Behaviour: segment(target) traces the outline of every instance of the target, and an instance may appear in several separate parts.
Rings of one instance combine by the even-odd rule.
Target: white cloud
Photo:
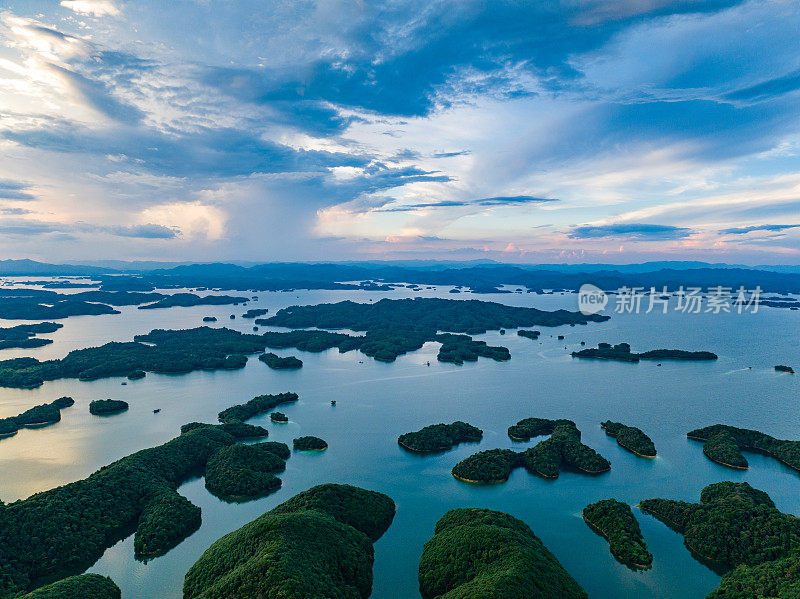
[[[60,5],[77,13],[98,17],[105,16],[119,16],[121,13],[120,9],[110,0],[61,0]]]

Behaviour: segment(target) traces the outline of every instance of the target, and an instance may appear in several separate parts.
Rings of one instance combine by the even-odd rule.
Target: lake
[[[450,508],[476,506],[505,511],[525,521],[593,599],[651,599],[701,598],[718,584],[719,576],[692,558],[679,535],[651,517],[633,509],[654,559],[653,569],[635,573],[613,559],[604,540],[589,529],[579,514],[588,503],[612,496],[632,505],[651,496],[696,501],[703,486],[723,480],[744,481],[768,492],[782,512],[800,513],[800,476],[772,459],[747,453],[749,471],[733,471],[705,459],[699,443],[685,439],[687,431],[716,422],[757,429],[781,438],[800,439],[800,387],[797,376],[774,372],[774,364],[800,365],[800,312],[762,307],[757,314],[613,314],[609,322],[542,330],[538,341],[494,331],[474,338],[510,348],[512,359],[504,364],[485,359],[459,366],[437,362],[438,343],[431,343],[386,365],[357,352],[273,350],[280,355],[297,355],[305,364],[299,371],[273,371],[251,356],[245,369],[170,376],[152,374],[123,386],[120,378],[83,382],[68,379],[49,382],[34,390],[0,389],[0,416],[9,416],[66,394],[77,403],[62,412],[62,422],[40,430],[24,430],[0,443],[0,498],[6,502],[85,477],[102,466],[142,448],[158,445],[178,435],[180,426],[189,421],[215,422],[218,411],[264,393],[297,392],[301,401],[278,408],[289,416],[289,424],[274,424],[265,415],[248,421],[270,429],[269,440],[288,442],[301,435],[321,436],[330,446],[322,453],[293,453],[282,476],[283,488],[264,499],[231,505],[208,494],[201,478],[187,482],[178,491],[202,508],[203,527],[166,555],[143,564],[133,559],[133,535],[111,547],[89,571],[110,575],[129,599],[178,599],[186,571],[212,542],[301,491],[324,482],[349,483],[388,494],[398,504],[394,523],[375,546],[374,599],[417,598],[417,568],[423,545],[432,535],[435,522]],[[612,462],[611,472],[596,477],[565,472],[556,480],[543,480],[517,468],[504,485],[476,486],[454,480],[449,471],[455,463],[476,451],[501,447],[525,448],[539,442],[513,443],[506,434],[507,426],[532,416],[575,420],[585,442]],[[0,359],[29,355],[41,359],[61,357],[73,349],[126,340],[155,328],[201,327],[203,316],[217,316],[219,325],[250,333],[254,321],[241,319],[241,305],[146,310],[123,306],[119,315],[71,317],[51,337],[55,343],[35,350],[0,350]],[[386,297],[436,297],[483,300],[544,309],[577,309],[576,294],[449,294],[445,287],[424,290],[259,292],[246,308],[268,308],[271,315],[284,306],[350,300],[366,302]],[[583,340],[589,348],[600,342],[629,342],[634,352],[658,348],[714,351],[720,358],[713,363],[643,362],[637,364],[574,359],[569,355]],[[484,430],[484,440],[429,457],[410,454],[397,446],[397,436],[432,423],[464,420]],[[641,459],[619,447],[598,425],[607,418],[642,428],[655,441],[659,458]],[[130,410],[114,417],[94,417],[87,410],[91,399],[117,398],[129,402]],[[25,321],[0,321],[4,327]]]

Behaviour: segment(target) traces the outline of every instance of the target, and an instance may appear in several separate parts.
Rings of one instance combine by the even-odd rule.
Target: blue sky
[[[0,256],[48,259],[141,258],[193,260],[319,260],[401,258],[494,259],[515,262],[631,262],[650,259],[693,259],[747,263],[800,263],[800,1],[647,0],[481,1],[235,0],[69,0],[40,2],[9,0],[0,9]]]

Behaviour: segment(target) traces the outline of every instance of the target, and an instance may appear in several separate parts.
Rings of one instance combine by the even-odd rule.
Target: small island
[[[271,421],[277,423],[288,423],[289,421],[288,417],[284,413],[276,411],[271,413],[270,416]]]
[[[517,336],[528,338],[532,340],[538,340],[540,335],[540,331],[536,330],[529,330],[521,329],[517,331]]]
[[[83,574],[65,578],[37,589],[21,597],[20,599],[121,599],[121,589],[108,577],[97,574]]]
[[[728,467],[740,469],[748,469],[748,462],[741,452],[748,451],[764,454],[777,460],[794,470],[800,472],[800,441],[781,440],[755,430],[745,429],[719,424],[691,431],[687,434],[687,438],[705,442],[703,449],[705,455],[711,460]]]
[[[328,444],[323,439],[313,436],[305,436],[293,439],[293,448],[297,451],[322,451],[328,449]]]
[[[215,317],[211,316],[207,316],[202,319],[203,322],[211,323],[214,322],[217,322],[218,319]]]
[[[89,412],[93,415],[111,415],[120,413],[129,409],[129,405],[127,402],[120,400],[106,399],[104,400],[95,400],[89,403]]]
[[[242,318],[249,319],[253,319],[265,315],[270,311],[267,309],[249,309],[244,313],[242,314]]]
[[[775,367],[774,365],[774,370],[778,372],[782,372],[787,373],[794,374],[794,371],[792,367],[784,365],[776,365]]]
[[[614,499],[605,499],[589,505],[582,512],[583,517],[589,527],[602,536],[609,542],[611,554],[620,562],[634,569],[649,569],[652,565],[653,557],[648,550],[640,529],[639,525],[628,504]]]
[[[508,449],[493,449],[476,453],[457,463],[452,470],[452,475],[457,479],[468,483],[485,484],[501,483],[506,481],[514,468],[519,465],[520,457],[518,453]]]
[[[668,349],[659,349],[638,353],[632,353],[629,343],[621,343],[613,345],[606,343],[599,343],[597,348],[588,348],[572,352],[573,357],[592,359],[601,359],[635,363],[641,360],[664,360],[687,361],[712,361],[719,358],[716,354],[706,351],[691,351]]]
[[[9,349],[13,348],[28,349],[42,347],[53,342],[51,339],[46,339],[35,337],[39,334],[53,333],[64,326],[62,324],[51,322],[43,322],[41,323],[15,326],[6,328],[0,328],[0,349]]]
[[[398,442],[401,447],[413,452],[436,452],[445,451],[460,443],[471,442],[478,442],[482,439],[483,433],[480,429],[462,421],[457,421],[450,424],[441,423],[427,426],[418,431],[406,433],[399,436]]]
[[[580,432],[573,423],[555,425],[551,436],[521,454],[521,463],[529,473],[546,478],[558,478],[561,469],[568,467],[582,473],[593,475],[604,473],[610,471],[610,462],[594,450],[581,442]]]
[[[270,446],[258,444],[254,445],[233,445],[220,449],[208,460],[205,470],[205,487],[214,495],[228,502],[244,502],[265,496],[278,490],[281,486],[281,481],[274,475],[285,470],[285,460],[270,450]]]
[[[625,449],[641,457],[653,458],[657,455],[655,446],[651,439],[640,429],[622,424],[617,422],[606,421],[601,424],[607,435],[616,438],[618,444]]]
[[[271,368],[277,370],[283,370],[298,369],[303,366],[303,362],[299,359],[293,356],[282,357],[270,352],[261,355],[257,358]]]
[[[16,416],[4,418],[0,419],[0,438],[10,437],[16,434],[19,429],[24,427],[37,428],[61,421],[61,410],[74,405],[74,400],[70,397],[65,396],[57,399],[48,404],[42,404],[35,406]]]
[[[560,419],[555,420],[539,418],[527,418],[520,421],[515,425],[508,428],[508,436],[515,441],[528,441],[533,437],[552,434],[555,428],[560,425],[575,426],[574,422],[570,420]]]
[[[224,410],[218,414],[219,422],[226,423],[244,422],[249,419],[272,410],[280,405],[297,402],[298,398],[297,393],[287,392],[278,394],[268,394],[257,396],[243,404],[233,406]]]
[[[127,377],[130,380],[138,380],[146,377],[146,372],[142,370],[135,370],[128,374]]]
[[[478,598],[585,599],[588,595],[569,574],[555,557],[525,523],[505,513],[479,508],[460,508],[448,511],[436,524],[433,537],[425,543],[419,566],[419,589],[423,599]]]
[[[250,597],[276,598],[325,597],[347,599],[367,599],[372,588],[373,545],[389,527],[395,515],[395,504],[388,496],[349,485],[323,484],[293,497],[240,528],[220,538],[208,548],[186,574],[183,589],[183,599]]]

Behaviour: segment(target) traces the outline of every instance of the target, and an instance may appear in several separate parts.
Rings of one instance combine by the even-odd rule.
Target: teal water
[[[165,556],[145,563],[134,561],[132,536],[109,548],[91,570],[112,576],[128,599],[179,599],[184,573],[213,541],[308,487],[325,482],[345,482],[388,493],[398,505],[394,524],[376,545],[373,598],[418,598],[416,574],[419,556],[439,517],[453,507],[478,506],[506,511],[525,521],[594,599],[641,598],[701,598],[718,584],[719,576],[692,558],[679,536],[648,515],[634,510],[655,560],[653,570],[635,573],[614,561],[604,540],[590,531],[579,515],[585,504],[610,496],[633,504],[653,496],[696,501],[704,485],[723,480],[746,481],[768,492],[782,511],[800,514],[800,476],[770,459],[749,454],[751,469],[743,473],[712,464],[702,454],[700,444],[685,439],[687,430],[719,422],[758,429],[783,438],[800,438],[800,377],[773,372],[774,364],[800,365],[800,312],[763,308],[756,314],[686,314],[612,315],[611,322],[542,330],[540,342],[492,331],[477,338],[509,347],[513,358],[505,364],[483,359],[461,367],[436,362],[437,344],[431,344],[388,365],[356,353],[277,351],[280,355],[298,355],[305,362],[301,371],[274,372],[252,357],[244,370],[153,376],[121,386],[121,379],[52,381],[35,390],[0,389],[0,417],[66,394],[77,400],[56,425],[0,440],[0,500],[10,501],[87,476],[101,466],[137,450],[162,443],[177,435],[181,424],[195,419],[214,423],[219,410],[263,393],[299,392],[300,402],[281,408],[292,422],[280,426],[263,417],[250,421],[270,429],[270,439],[285,442],[304,434],[322,436],[331,446],[327,452],[291,455],[280,491],[264,499],[243,504],[227,504],[208,494],[201,478],[187,482],[179,491],[204,510],[201,529]],[[611,473],[593,477],[564,472],[555,482],[536,478],[520,469],[504,484],[480,488],[454,480],[449,471],[457,461],[476,451],[498,447],[526,447],[508,440],[506,427],[527,416],[574,419],[587,443],[613,462]],[[218,325],[250,332],[254,322],[240,318],[243,308],[226,306],[140,310],[124,307],[120,315],[66,318],[52,345],[38,350],[1,350],[0,359],[28,355],[42,359],[63,356],[68,350],[129,338],[152,329],[199,327],[205,314],[219,317]],[[567,355],[583,341],[590,347],[599,342],[630,342],[635,352],[660,347],[715,351],[721,358],[714,363],[624,363],[576,360]],[[461,419],[484,429],[484,440],[440,455],[422,457],[404,452],[396,443],[397,435],[430,424]],[[282,306],[342,300],[375,301],[383,297],[434,296],[454,298],[444,289],[422,291],[258,293],[260,299],[247,307],[267,307],[273,313]],[[660,456],[655,460],[640,459],[618,447],[598,426],[606,418],[641,427],[653,438]],[[548,309],[576,309],[576,296],[520,294],[460,295],[454,299],[474,298]],[[87,413],[90,400],[109,397],[130,402],[130,410],[118,416],[100,419]]]

